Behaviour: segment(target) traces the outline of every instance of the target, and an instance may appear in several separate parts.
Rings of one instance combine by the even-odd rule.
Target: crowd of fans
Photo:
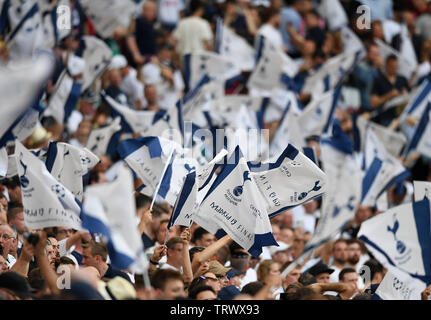
[[[149,262],[149,276],[151,288],[146,287],[145,275],[132,275],[129,270],[118,270],[111,265],[107,248],[87,233],[60,226],[43,230],[29,230],[25,225],[19,177],[1,180],[0,189],[0,299],[10,300],[31,299],[138,299],[250,300],[370,299],[387,271],[356,237],[362,223],[379,213],[375,208],[360,205],[353,219],[337,237],[318,248],[310,259],[282,278],[281,272],[303,253],[305,244],[311,237],[319,221],[321,200],[313,200],[277,216],[270,220],[277,247],[265,247],[259,258],[254,258],[227,236],[219,239],[195,223],[189,228],[176,226],[166,230],[172,207],[165,204],[157,204],[149,211],[152,199],[139,193],[135,194],[138,226]],[[42,118],[41,125],[23,144],[30,149],[46,148],[50,140],[66,142],[84,148],[91,131],[112,122],[110,107],[99,98],[101,88],[118,102],[133,109],[158,111],[169,109],[189,90],[184,80],[182,57],[186,54],[203,50],[213,51],[217,18],[255,47],[257,37],[262,35],[284,50],[300,66],[295,81],[303,83],[311,71],[340,52],[339,34],[329,31],[316,9],[319,1],[303,0],[189,0],[146,0],[139,15],[132,22],[129,30],[104,40],[115,54],[108,68],[87,93],[82,95],[66,125],[59,124],[51,117]],[[345,86],[355,89],[360,97],[360,108],[337,109],[336,115],[346,133],[352,133],[352,114],[362,116],[382,125],[395,127],[400,108],[376,113],[388,100],[416,88],[431,74],[431,2],[424,0],[339,0],[350,19],[350,25],[366,47],[366,55],[346,80]],[[399,60],[393,54],[383,61],[375,38],[386,42],[382,24],[386,20],[406,23],[419,66],[410,80],[397,73]],[[77,0],[71,0],[73,32],[53,49],[58,65],[45,90],[49,98],[68,54],[75,52],[83,35],[97,35]],[[402,184],[387,191],[388,208],[413,200],[412,180],[431,181],[431,160],[419,155],[411,166],[412,176]],[[91,171],[89,185],[107,182],[105,174],[117,159],[111,156],[101,156],[101,162]],[[363,4],[370,6],[372,21],[370,29],[357,29],[358,7]],[[310,99],[310,94],[298,94],[298,100],[305,106]],[[360,277],[363,266],[370,268],[370,278]],[[399,49],[399,39],[394,35],[390,46]],[[275,130],[280,122],[265,123],[270,130]],[[431,293],[429,288],[423,292],[422,298],[427,300]],[[311,138],[310,143],[319,150],[319,143]],[[0,56],[7,61],[7,52],[2,51]],[[248,94],[244,85],[240,93]]]

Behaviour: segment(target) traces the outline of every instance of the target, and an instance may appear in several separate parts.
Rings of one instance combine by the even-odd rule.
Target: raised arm
[[[211,258],[214,255],[224,246],[230,244],[232,240],[230,236],[228,235],[227,235],[213,243],[201,252],[196,253],[194,257],[193,256],[192,267],[193,272],[196,272],[200,265]]]
[[[193,274],[192,267],[190,259],[189,251],[188,249],[191,236],[190,234],[190,230],[191,229],[187,228],[181,233],[181,237],[183,241],[182,259],[183,273],[183,279],[185,283],[190,283],[193,279]]]

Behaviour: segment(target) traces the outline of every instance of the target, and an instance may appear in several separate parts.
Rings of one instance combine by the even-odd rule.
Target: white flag
[[[168,161],[170,160],[172,153],[176,148],[176,144],[169,140],[158,137],[145,137],[143,138],[129,139],[122,142],[118,148],[118,151],[121,157],[133,170],[142,181],[143,185],[140,187],[139,191],[144,194],[153,197],[163,176]]]
[[[389,153],[394,157],[398,157],[400,154],[407,141],[406,137],[401,133],[373,122],[365,119],[364,117],[359,116],[354,119],[354,134],[356,141],[356,151],[363,151],[365,148],[366,134],[368,130],[372,131],[380,142],[382,147]]]
[[[60,76],[56,84],[54,91],[50,97],[46,111],[44,112],[45,116],[53,116],[58,124],[62,125],[66,123],[72,112],[76,107],[80,98],[82,85],[74,80],[65,70]]]
[[[316,71],[307,77],[305,82],[301,90],[302,93],[309,93],[312,95],[319,95],[336,88],[344,77],[350,72],[361,55],[360,51],[355,52],[353,51],[347,51],[329,59]]]
[[[407,154],[413,151],[419,152],[419,153],[428,157],[431,157],[431,124],[430,120],[431,112],[431,104],[429,102],[427,107],[424,111],[419,122],[415,130],[412,138],[409,143],[407,150]]]
[[[17,163],[17,167],[20,178],[21,184],[22,199],[24,208],[24,220],[26,225],[30,230],[61,226],[68,227],[79,230],[81,229],[80,208],[72,193],[54,178],[45,167],[44,163],[23,146],[19,141],[16,141],[15,150],[15,156]]]
[[[221,56],[226,58],[233,62],[236,67],[243,71],[249,71],[253,69],[255,65],[255,52],[253,47],[243,38],[238,35],[231,29],[223,24],[224,23],[220,20],[217,25],[218,29],[217,30],[217,51]]]
[[[178,197],[174,206],[172,214],[168,225],[168,229],[175,225],[190,227],[193,222],[193,215],[198,209],[199,205],[197,200],[198,188],[196,178],[196,171],[188,173],[184,181],[184,182]]]
[[[374,256],[378,260],[385,266],[394,266],[406,272],[412,276],[429,284],[431,277],[431,240],[430,219],[431,213],[429,200],[426,198],[418,202],[405,204],[395,207],[364,222],[362,224],[357,237],[364,242],[367,248]]]
[[[421,292],[425,290],[426,286],[424,282],[419,280],[412,277],[406,273],[396,268],[392,268],[386,272],[385,276],[382,281],[379,285],[375,293],[372,298],[372,300],[421,300]]]
[[[241,73],[240,69],[236,67],[230,59],[213,52],[205,51],[200,51],[189,54],[184,57],[185,71],[185,80],[189,88],[193,88],[205,74],[220,81],[225,81],[239,76]]]
[[[320,96],[313,95],[312,99],[303,112],[298,116],[298,125],[301,129],[303,137],[307,138],[308,137],[314,135],[320,136],[324,133],[326,133],[330,130],[341,91],[341,89],[336,89],[338,90],[326,92]]]
[[[339,29],[348,25],[349,21],[347,15],[339,1],[340,0],[322,0],[317,10],[318,10],[319,14],[324,18],[328,25],[329,31],[335,31]]]
[[[5,177],[7,173],[8,167],[8,154],[6,150],[6,148],[0,148],[0,177]]]
[[[112,38],[116,30],[121,27],[126,30],[128,29],[136,9],[136,4],[130,0],[80,0],[81,5],[86,14],[93,24],[98,34],[103,38]]]
[[[270,144],[270,150],[269,150],[271,158],[277,157],[282,153],[285,148],[286,143],[290,143],[298,149],[305,145],[305,141],[302,129],[299,124],[297,116],[293,107],[290,104],[283,113],[280,123]]]
[[[268,41],[263,37],[260,37],[261,44],[258,53],[257,65],[249,78],[247,85],[249,89],[253,88],[261,90],[271,91],[274,87],[281,87],[282,82],[281,81],[283,75],[289,79],[292,79],[298,73],[298,65],[286,54],[279,48],[278,48]]]
[[[325,192],[327,187],[326,174],[311,160],[293,146],[289,144],[277,160],[272,163],[258,163],[260,164],[249,163],[251,173],[250,175],[256,183],[261,194],[267,211],[271,218],[283,212],[303,203],[320,196]]]
[[[431,199],[431,182],[425,181],[413,181],[414,193],[414,201],[417,201],[415,202],[422,200],[426,197],[429,199]]]
[[[110,63],[112,58],[112,52],[105,42],[93,36],[83,36],[81,40],[80,46],[77,50],[81,52],[81,55],[76,55],[82,58],[85,62],[85,66],[83,74],[82,85],[82,92],[85,92],[94,82],[97,79],[101,76]],[[105,12],[106,9],[104,9],[100,12]],[[105,6],[108,5],[104,1]]]
[[[273,237],[268,215],[266,211],[265,204],[257,186],[251,176],[251,173],[246,161],[238,147],[225,165],[208,192],[194,216],[193,220],[209,231],[220,228],[224,230],[235,241],[254,256],[258,256],[261,252],[263,246],[278,245]]]
[[[85,200],[83,206],[82,221],[83,227],[87,229],[92,233],[97,233],[106,237],[109,256],[112,263],[116,268],[123,269],[130,269],[134,272],[141,273],[146,269],[148,264],[145,256],[142,241],[136,223],[136,211],[134,195],[133,178],[129,169],[122,165],[117,172],[117,178],[112,182],[96,185],[88,186],[85,192]]]
[[[26,1],[8,1],[3,4],[3,10],[7,10],[2,18],[9,22],[11,29],[11,33],[7,34],[5,40],[8,44],[8,53],[11,59],[15,61],[31,58],[37,49],[43,48],[44,42],[44,35],[41,11],[39,9],[38,1],[34,0],[30,0]],[[10,4],[8,9],[6,4]]]
[[[150,128],[153,122],[156,112],[152,111],[138,111],[130,108],[121,104],[107,94],[102,91],[102,96],[112,109],[113,113],[113,117],[121,117],[121,126],[125,132],[132,133],[139,133],[144,132]]]
[[[203,111],[213,112],[215,102],[224,97],[225,92],[223,83],[212,78],[205,74],[198,82],[177,104],[181,104],[182,113],[184,121],[191,121],[198,126],[203,128],[207,126],[208,120],[204,115]]]
[[[64,186],[80,201],[82,201],[83,193],[83,176],[89,173],[89,172],[100,160],[98,157],[86,148],[79,148],[66,143],[56,142],[50,142],[48,149],[46,162],[45,163],[46,167],[51,174],[55,178]]]
[[[118,141],[114,141],[114,136],[117,132],[121,130],[121,124],[120,126],[121,118],[117,116],[112,123],[106,126],[95,129],[92,130],[87,141],[86,147],[97,156],[108,154],[112,154],[114,152],[109,149],[116,149]]]
[[[22,140],[32,133],[35,111],[29,110],[38,94],[42,86],[47,79],[53,69],[53,64],[52,60],[45,57],[41,57],[33,62],[28,61],[24,63],[14,64],[14,67],[0,67],[0,97],[1,95],[0,106],[1,113],[0,120],[0,147],[5,145],[7,141],[12,140],[16,137]]]
[[[373,207],[380,195],[390,187],[395,184],[402,181],[410,176],[410,174],[398,159],[387,152],[375,133],[371,130],[367,130],[364,157],[364,169],[366,170],[362,185],[362,198],[361,203],[367,206]]]

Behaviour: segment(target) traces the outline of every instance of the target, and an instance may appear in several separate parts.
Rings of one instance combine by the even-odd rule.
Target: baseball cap
[[[245,274],[244,272],[241,272],[237,270],[232,268],[231,270],[226,273],[226,275],[229,280],[234,277],[237,276]]]
[[[308,269],[308,271],[311,275],[316,276],[323,273],[327,273],[332,274],[334,271],[334,269],[329,268],[326,264],[320,263],[319,263]]]
[[[224,276],[233,268],[227,268],[223,266],[220,262],[216,261],[210,261],[209,266],[209,272],[211,272],[215,274],[217,276]]]
[[[109,70],[121,69],[122,68],[126,67],[128,64],[127,59],[122,55],[117,55],[113,57],[109,66]]]
[[[222,300],[231,300],[235,298],[236,296],[240,294],[240,291],[236,286],[232,285],[231,286],[227,286],[221,289],[218,294],[218,298]]]
[[[98,282],[98,292],[107,300],[132,300],[136,299],[136,292],[132,284],[124,278],[117,276],[107,282],[101,281]]]

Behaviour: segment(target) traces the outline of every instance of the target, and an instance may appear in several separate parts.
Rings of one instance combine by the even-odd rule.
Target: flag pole
[[[153,196],[153,198],[150,207],[150,211],[152,210],[155,200],[159,190],[165,174],[168,167],[175,151],[175,149],[173,149],[172,152],[171,152],[167,162],[166,163],[160,180]]]

